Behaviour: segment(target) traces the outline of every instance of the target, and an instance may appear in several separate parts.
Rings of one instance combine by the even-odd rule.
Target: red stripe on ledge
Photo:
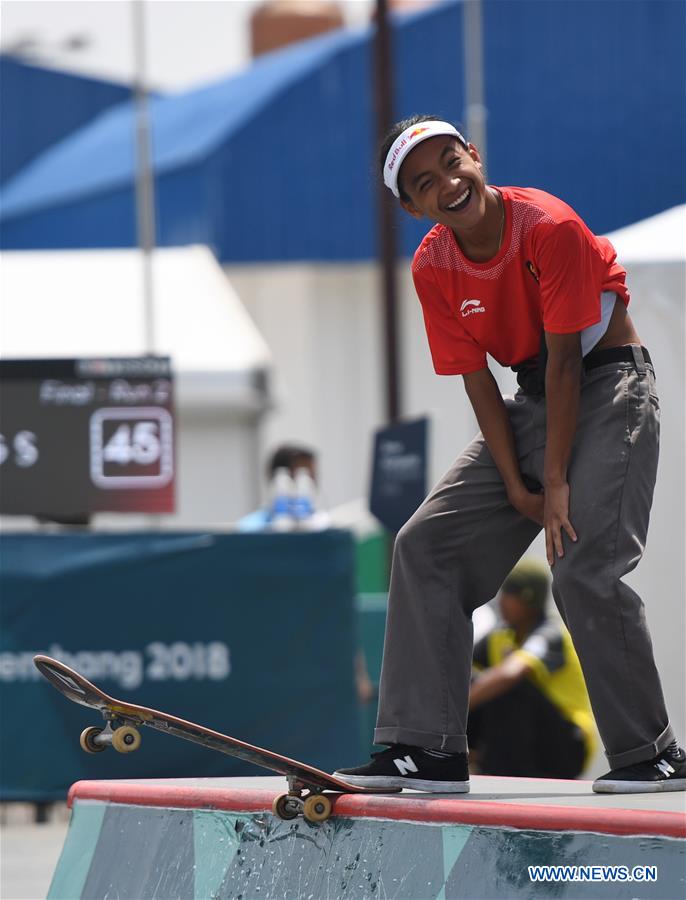
[[[437,824],[457,824],[551,831],[577,831],[624,835],[656,835],[680,838],[686,837],[686,815],[675,812],[592,807],[554,806],[539,804],[518,804],[437,797],[392,797],[348,794],[337,795],[334,804],[334,814],[347,817],[365,817]],[[79,781],[69,790],[68,803],[70,807],[76,799],[145,806],[213,809],[236,812],[252,812],[270,810],[275,793],[269,790],[186,786],[168,784],[107,781]]]

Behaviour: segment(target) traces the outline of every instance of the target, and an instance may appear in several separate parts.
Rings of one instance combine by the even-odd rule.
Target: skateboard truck
[[[283,820],[295,819],[300,813],[310,822],[320,822],[328,819],[332,811],[332,803],[328,796],[322,793],[320,788],[306,783],[294,776],[286,776],[289,787],[288,793],[279,795],[272,802],[272,813]],[[303,796],[304,791],[308,793]]]
[[[105,727],[90,726],[84,729],[80,736],[80,746],[85,752],[92,753],[102,752],[110,746],[118,752],[127,753],[137,750],[141,743],[141,736],[136,728],[126,725],[117,725],[117,718],[103,714],[106,719]]]

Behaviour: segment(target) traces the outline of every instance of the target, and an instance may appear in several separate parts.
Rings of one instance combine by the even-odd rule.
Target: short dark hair
[[[277,447],[270,456],[267,465],[267,474],[270,479],[278,468],[285,468],[292,469],[295,463],[300,460],[305,459],[312,463],[316,461],[316,454],[314,450],[306,446],[293,444],[284,444]]]
[[[402,132],[411,127],[420,123],[431,121],[445,121],[439,115],[416,114],[394,124],[384,138],[379,149],[379,164],[382,180],[383,178],[385,162],[390,149]],[[410,199],[402,187],[400,179],[400,174],[397,182],[400,198],[407,203]],[[466,143],[459,141],[466,148]],[[455,126],[459,132],[462,129]]]
[[[501,592],[519,597],[521,601],[542,615],[545,613],[549,593],[551,580],[549,568],[534,558],[523,558],[509,574],[502,585]]]

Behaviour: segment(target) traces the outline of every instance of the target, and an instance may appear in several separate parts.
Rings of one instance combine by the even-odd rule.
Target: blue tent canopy
[[[157,208],[157,240],[162,245],[207,242],[223,263],[283,260],[366,260],[375,256],[377,170],[373,96],[372,30],[335,32],[262,57],[237,76],[182,94],[155,98],[150,102]],[[686,200],[686,184],[679,177],[686,154],[686,107],[679,62],[686,31],[681,0],[579,3],[483,0],[489,176],[494,183],[531,185],[556,193],[572,204],[596,231],[606,231]],[[3,246],[10,248],[113,247],[135,245],[134,112],[129,102],[114,107],[25,167],[1,192]],[[460,0],[449,0],[420,13],[394,18],[394,40],[397,113],[433,112],[457,122],[463,117],[463,9]],[[403,216],[398,219],[402,252],[410,254],[428,226]],[[648,144],[659,147],[660,166],[646,153]]]
[[[30,161],[48,148],[88,122],[105,109],[126,99],[131,92],[128,86],[57,71],[30,64],[8,54],[0,54],[0,101],[2,136],[2,152],[0,156],[0,183],[6,182]]]
[[[194,164],[201,164],[225,141],[231,139],[239,129],[292,82],[318,66],[333,49],[350,40],[348,35],[335,34],[259,59],[250,69],[236,77],[182,94],[150,98],[153,158],[152,162],[157,177]],[[72,202],[77,199],[130,186],[135,174],[134,138],[136,114],[133,101],[119,104],[99,116],[95,122],[66,139],[18,176],[3,194],[3,212],[9,217],[28,214],[45,207]]]

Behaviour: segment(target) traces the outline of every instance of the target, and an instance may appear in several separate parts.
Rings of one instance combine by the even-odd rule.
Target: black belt
[[[635,362],[634,349],[632,346],[619,346],[593,351],[586,356],[583,360],[584,369],[587,371],[602,366],[622,362]],[[649,353],[645,347],[635,348],[640,349],[644,362],[652,367],[652,361]]]
[[[598,367],[619,362],[630,362],[636,364],[635,353],[642,357],[644,364],[649,365],[654,373],[654,369],[650,355],[646,348],[628,345],[592,351],[583,359],[583,365],[586,372]],[[544,396],[545,390],[545,362],[541,356],[532,358],[512,367],[517,374],[517,380],[523,393],[534,396]]]

